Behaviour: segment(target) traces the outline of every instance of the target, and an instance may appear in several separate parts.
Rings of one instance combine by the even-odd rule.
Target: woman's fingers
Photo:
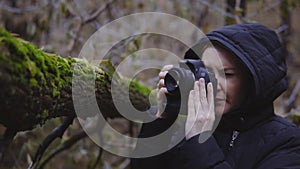
[[[185,124],[185,128],[186,138],[188,139],[192,137],[192,136],[195,135],[195,132],[191,130],[194,128],[195,128],[196,118],[196,112],[194,108],[195,107],[194,103],[195,105],[195,99],[194,101],[195,95],[195,90],[191,90],[189,94],[188,103],[188,112],[187,119]]]
[[[208,103],[208,105],[210,105],[209,109],[212,110],[214,110],[214,94],[213,87],[211,82],[209,82],[207,86],[207,95],[208,99],[207,97]]]
[[[165,104],[163,103],[166,103],[166,98],[165,94],[168,93],[167,89],[163,87],[159,89],[157,93],[157,99],[158,111],[156,115],[157,117],[161,116],[161,115],[163,112],[165,108]]]
[[[202,78],[200,78],[199,83],[199,93],[200,103],[202,106],[202,108],[205,108],[207,105],[207,96],[206,91],[205,80]]]
[[[161,70],[161,71],[158,76],[159,76],[159,81],[157,85],[158,90],[157,95],[158,111],[156,115],[157,117],[162,116],[164,115],[162,114],[165,108],[166,98],[165,94],[168,93],[167,89],[165,87],[164,80],[165,76],[170,69],[173,68],[173,65],[165,65]]]
[[[159,76],[159,81],[157,85],[158,89],[159,89],[165,86],[164,81],[165,75],[169,72],[167,71],[173,68],[173,65],[165,65],[161,70],[161,71],[158,76]]]
[[[158,92],[158,97],[157,95],[158,101],[161,101],[165,99],[165,94],[168,93],[167,89],[164,87],[163,87],[159,89]]]
[[[207,131],[212,130],[215,119],[214,104],[213,88],[211,83],[208,83],[207,88],[206,90],[205,82],[203,78],[202,78],[197,82],[195,82],[194,88],[190,93],[188,100],[188,114],[186,124],[186,138],[188,139],[192,137],[205,131]]]
[[[173,68],[173,65],[168,65],[164,66],[161,70],[159,74],[159,78],[162,79],[163,79],[169,70]]]
[[[195,97],[196,93],[195,95],[195,90],[191,90],[189,95],[188,102],[188,114],[190,118],[191,116],[191,119],[194,119],[196,116],[195,101]]]
[[[169,69],[173,68],[173,65],[165,65],[161,70],[161,72],[171,70]]]
[[[200,100],[199,85],[199,81],[196,81],[194,84],[194,93],[195,93],[193,97],[194,98],[192,98],[195,103],[193,109],[194,107],[195,112],[194,111],[195,115],[197,115],[196,113],[198,113],[198,110],[201,108],[198,106],[201,106],[200,103],[201,105]]]
[[[158,89],[159,89],[165,86],[164,81],[164,79],[160,79],[157,85]]]

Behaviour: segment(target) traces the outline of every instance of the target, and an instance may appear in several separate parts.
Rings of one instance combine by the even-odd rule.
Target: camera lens
[[[179,67],[176,67],[169,70],[164,79],[165,86],[168,92],[166,95],[167,100],[167,104],[164,112],[176,112],[180,111],[181,114],[187,114],[188,97],[190,92],[194,86],[195,80],[199,80],[200,78],[204,78],[206,84],[212,81],[214,91],[216,91],[217,85],[217,80],[214,75],[214,74],[209,72],[206,68],[203,62],[199,60],[186,59],[179,62]],[[215,94],[216,92],[214,92],[214,96]]]
[[[169,70],[165,77],[165,85],[169,93],[174,94],[178,92],[179,92],[179,85],[181,88],[181,90],[186,88],[190,88],[191,84],[193,84],[194,80],[194,76],[192,72],[188,70],[180,68],[174,68],[170,70]]]
[[[177,69],[172,69],[169,71],[168,72],[165,77],[165,85],[168,91],[168,92],[172,92],[176,90],[179,86],[179,81],[181,78],[180,71],[179,73]]]

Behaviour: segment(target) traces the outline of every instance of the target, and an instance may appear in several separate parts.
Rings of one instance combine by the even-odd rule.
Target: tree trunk
[[[246,7],[247,3],[246,0],[226,0],[226,12],[230,14],[233,14],[234,18],[226,16],[225,19],[225,25],[229,25],[233,24],[242,23],[241,18],[245,17],[246,13]]]
[[[289,1],[285,0],[281,2],[280,7],[280,14],[281,24],[281,28],[278,33],[279,33],[281,38],[284,49],[284,54],[287,58],[287,60],[290,60],[292,58],[289,58],[288,46],[289,40],[290,42],[290,37],[292,33],[291,30],[292,30],[291,27],[292,26],[291,21],[291,10],[294,6],[296,4],[290,4]]]
[[[72,94],[72,83],[73,73],[80,74],[80,78],[77,79],[80,83],[75,90],[84,92],[86,79],[90,78],[94,78],[95,82],[95,93],[97,101],[103,116],[112,118],[121,116],[116,109],[111,98],[111,83],[112,75],[114,70],[111,64],[107,62],[97,67],[87,63],[82,60],[73,58],[64,58],[54,54],[49,54],[38,49],[28,42],[14,36],[0,28],[0,86],[1,90],[0,95],[0,123],[11,130],[18,131],[30,130],[38,124],[42,124],[47,120],[51,118],[63,116],[75,116]],[[134,107],[140,110],[146,110],[149,106],[148,97],[150,90],[136,82],[131,82],[125,78],[121,78],[117,81],[122,85],[130,83],[129,98]],[[120,91],[118,98],[125,98]],[[91,115],[86,112],[87,116]]]

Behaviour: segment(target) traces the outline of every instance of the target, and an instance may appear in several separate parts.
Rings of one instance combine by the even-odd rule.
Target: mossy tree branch
[[[47,120],[51,118],[63,116],[74,116],[75,112],[72,97],[72,79],[74,71],[73,66],[79,67],[83,77],[83,82],[85,76],[93,76],[95,79],[95,89],[97,101],[100,104],[101,103],[100,109],[103,116],[112,118],[121,116],[116,109],[111,98],[110,88],[112,72],[107,71],[112,70],[111,65],[107,63],[97,67],[89,64],[82,60],[73,58],[64,58],[54,54],[49,54],[38,49],[33,45],[9,33],[3,29],[0,29],[0,86],[1,90],[0,95],[0,123],[12,130],[17,131],[29,130],[33,128],[38,124],[42,124]],[[131,82],[129,96],[131,101],[136,108],[140,110],[145,109],[149,106],[148,97],[150,90],[136,82]],[[120,83],[128,83],[129,81],[125,78],[121,78]]]

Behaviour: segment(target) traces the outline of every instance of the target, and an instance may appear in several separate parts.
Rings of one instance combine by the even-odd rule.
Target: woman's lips
[[[225,101],[227,99],[221,98],[216,98],[215,101]]]
[[[224,107],[226,103],[226,99],[220,98],[216,98],[215,101],[215,106],[220,107],[218,106]]]

